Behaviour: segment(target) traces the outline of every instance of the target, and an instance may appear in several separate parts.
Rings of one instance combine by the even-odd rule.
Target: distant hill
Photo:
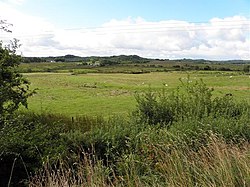
[[[62,56],[58,56],[52,57],[54,56],[44,57],[24,57],[24,63],[41,62],[73,62],[92,63],[97,63],[101,65],[105,65],[126,64],[144,63],[153,62],[169,62],[190,63],[208,64],[212,63],[221,63],[242,64],[250,64],[250,60],[234,60],[218,61],[214,61],[202,59],[185,59],[187,58],[174,60],[164,59],[150,59],[141,57],[137,55],[121,55],[117,56],[101,57],[98,56],[82,57],[69,54],[68,55]]]
[[[112,64],[129,63],[142,63],[149,62],[150,60],[146,58],[143,58],[139,56],[135,55],[124,55],[105,57],[94,56],[88,57],[82,57],[68,54],[68,55],[63,56],[59,56],[53,57],[52,56],[46,57],[24,57],[24,61],[25,63],[38,62],[95,62]]]

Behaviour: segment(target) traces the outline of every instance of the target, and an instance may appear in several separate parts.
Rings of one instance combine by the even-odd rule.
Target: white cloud
[[[171,20],[167,20],[156,22],[151,22],[147,21],[142,18],[129,18],[122,20],[118,20],[114,19],[104,24],[98,28],[73,29],[69,30],[65,29],[58,29],[51,23],[39,17],[33,17],[14,10],[11,5],[0,1],[0,11],[2,16],[0,19],[6,19],[14,25],[12,34],[1,33],[0,39],[5,40],[9,37],[15,37],[21,40],[22,46],[21,50],[25,56],[44,56],[73,54],[82,56],[101,55],[101,56],[127,54],[136,54],[144,57],[165,58],[194,58],[217,59],[250,59],[250,19],[242,16],[237,16],[225,18],[213,18],[207,23],[190,23],[185,21]]]

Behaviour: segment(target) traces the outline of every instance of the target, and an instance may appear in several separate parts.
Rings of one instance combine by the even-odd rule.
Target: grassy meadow
[[[172,72],[156,72],[140,74],[108,73],[89,73],[83,74],[61,73],[25,73],[25,75],[31,83],[32,88],[37,88],[37,93],[29,99],[29,110],[36,112],[44,112],[65,114],[70,116],[85,115],[103,115],[107,116],[115,114],[127,114],[134,110],[136,106],[136,102],[134,96],[136,92],[142,92],[148,90],[149,88],[160,92],[162,89],[171,90],[175,88],[180,84],[180,79],[185,81],[189,75],[191,81],[196,81],[200,79],[204,80],[208,87],[214,88],[214,94],[217,96],[230,93],[240,100],[244,99],[250,102],[250,79],[249,75],[245,75],[238,72],[200,71],[185,72],[179,71],[174,71]]]
[[[249,187],[250,182],[250,76],[248,72],[241,71],[242,66],[233,64],[209,65],[218,68],[211,70],[188,70],[192,66],[184,65],[182,70],[173,68],[177,64],[166,64],[160,61],[161,64],[134,64],[98,67],[82,67],[74,63],[33,63],[21,64],[19,69],[31,83],[30,87],[38,92],[28,99],[28,109],[23,108],[7,118],[0,130],[0,186],[56,187],[67,186],[98,186],[133,187],[170,186],[168,187],[218,186],[227,187],[236,186]],[[200,64],[198,68],[196,63],[194,69],[201,69],[208,65]],[[222,67],[230,68],[230,71],[217,71]]]

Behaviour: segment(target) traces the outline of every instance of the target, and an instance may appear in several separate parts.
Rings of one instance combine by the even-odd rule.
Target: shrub
[[[0,186],[6,186],[6,182],[8,182],[13,164],[14,164],[14,174],[11,181],[15,184],[21,179],[27,178],[31,172],[33,173],[42,167],[43,163],[49,158],[51,163],[56,164],[59,158],[64,159],[65,157],[74,158],[74,153],[70,149],[69,143],[63,134],[78,130],[82,134],[90,130],[95,126],[100,125],[101,127],[102,119],[97,118],[83,117],[70,118],[61,115],[45,114],[23,113],[19,113],[14,115],[0,129],[0,169],[3,173],[0,172]]]
[[[201,80],[193,83],[188,77],[186,81],[187,82],[181,81],[181,85],[169,94],[168,95],[164,89],[161,93],[155,93],[151,90],[142,94],[137,94],[136,97],[137,105],[137,109],[134,114],[139,118],[140,122],[148,123],[154,125],[158,124],[170,126],[174,121],[182,121],[188,119],[193,119],[199,121],[204,118],[208,117],[217,118],[221,117],[229,119],[234,118],[239,119],[248,115],[250,111],[250,105],[247,103],[241,102],[236,102],[232,95],[227,95],[220,97],[213,97],[212,93],[213,89],[207,87],[205,83]]]
[[[248,73],[250,73],[250,65],[245,65],[243,68],[243,72]]]
[[[143,123],[147,123],[155,125],[158,124],[167,125],[173,121],[174,117],[173,110],[172,112],[171,107],[169,101],[164,92],[161,94],[157,95],[150,90],[141,95],[136,95],[137,106],[137,110],[135,114],[140,116],[140,122]]]

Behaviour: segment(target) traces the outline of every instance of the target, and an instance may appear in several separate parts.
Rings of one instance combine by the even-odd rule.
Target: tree
[[[3,46],[3,44],[0,40],[0,124],[3,124],[3,121],[11,114],[18,109],[20,105],[27,107],[27,98],[35,92],[30,89],[28,80],[23,77],[22,74],[18,73],[17,68],[22,60],[21,56],[16,54],[17,50],[20,46],[17,39],[12,40],[7,46]],[[4,21],[0,20],[0,31],[7,32],[12,32],[8,28],[9,24]]]

